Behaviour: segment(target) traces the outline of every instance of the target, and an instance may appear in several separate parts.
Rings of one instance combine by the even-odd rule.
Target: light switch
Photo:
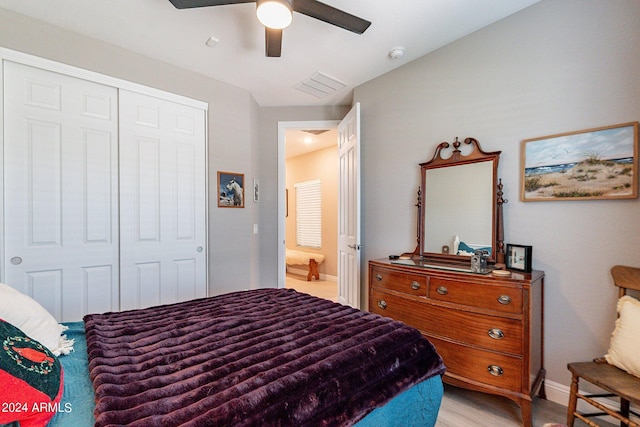
[[[258,224],[253,224],[253,232],[254,236],[256,234],[258,234]]]

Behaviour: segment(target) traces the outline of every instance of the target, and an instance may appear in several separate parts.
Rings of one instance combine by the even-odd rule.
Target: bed
[[[433,347],[417,330],[395,321],[288,289],[258,289],[145,309],[85,316],[84,322],[68,323],[67,338],[75,340],[73,352],[60,358],[64,371],[64,390],[58,411],[49,424],[53,427],[125,425],[262,426],[355,426],[360,427],[403,426],[434,426],[443,393],[441,377],[445,368]]]

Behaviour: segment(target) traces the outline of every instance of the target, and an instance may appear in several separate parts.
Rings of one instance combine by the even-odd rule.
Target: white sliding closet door
[[[4,179],[5,283],[33,297],[54,315],[58,321],[77,321],[86,313],[119,309],[118,279],[117,130],[117,92],[115,88],[4,60]]]
[[[205,111],[149,96],[120,90],[120,144],[121,262],[121,310],[175,302],[206,296],[206,240],[205,233],[206,187]]]

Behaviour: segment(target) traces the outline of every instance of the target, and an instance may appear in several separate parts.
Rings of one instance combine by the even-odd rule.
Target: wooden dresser
[[[443,381],[456,386],[504,396],[519,404],[522,410],[523,426],[532,426],[531,400],[537,391],[544,399],[543,328],[543,298],[544,272],[538,271],[527,273],[512,272],[511,278],[394,264],[387,260],[369,261],[369,311],[404,322],[420,330],[435,346],[448,368]]]

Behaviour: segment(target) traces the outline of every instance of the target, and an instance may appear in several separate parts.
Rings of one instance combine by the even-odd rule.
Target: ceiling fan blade
[[[282,40],[282,36],[283,32],[282,29],[272,29],[265,26],[265,53],[267,57],[281,57]]]
[[[196,8],[201,7],[216,6],[232,4],[236,4],[256,2],[256,0],[169,0],[177,9]]]
[[[342,28],[361,35],[371,24],[371,22],[358,17],[315,0],[294,0],[293,5],[294,12],[295,11],[317,19]]]

